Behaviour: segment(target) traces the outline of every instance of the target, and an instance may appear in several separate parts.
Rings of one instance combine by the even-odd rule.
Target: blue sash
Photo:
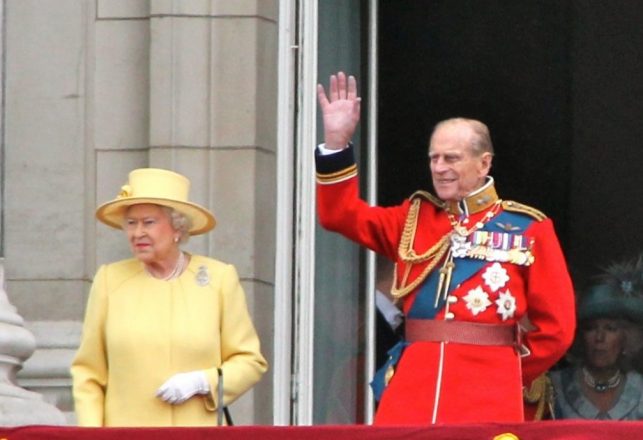
[[[439,299],[437,307],[434,307],[435,303],[435,297],[439,280],[439,269],[435,268],[427,277],[425,281],[421,284],[420,289],[408,314],[408,318],[415,319],[433,319],[438,312],[443,308],[445,302],[443,298]],[[454,259],[455,267],[452,274],[451,282],[449,288],[450,293],[454,288],[474,275],[490,262],[489,261],[470,258],[459,258]],[[514,227],[518,227],[523,232],[532,224],[533,218],[519,213],[503,211],[482,227],[480,230],[491,232],[506,232],[503,228],[497,225],[497,223],[506,224],[510,224]]]

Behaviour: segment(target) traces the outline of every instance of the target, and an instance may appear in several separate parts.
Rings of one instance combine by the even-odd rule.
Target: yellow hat
[[[189,179],[177,173],[164,169],[143,168],[134,170],[129,173],[129,180],[127,184],[121,187],[121,191],[114,200],[103,204],[96,209],[96,218],[111,227],[122,229],[126,208],[133,205],[146,203],[155,204],[172,208],[191,219],[192,225],[189,231],[190,235],[198,235],[209,231],[215,227],[216,221],[212,213],[204,207],[188,201],[188,196],[190,185]]]

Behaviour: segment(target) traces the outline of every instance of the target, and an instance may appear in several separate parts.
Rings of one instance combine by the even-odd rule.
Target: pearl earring
[[[179,242],[179,237],[174,237],[174,242],[177,243]]]

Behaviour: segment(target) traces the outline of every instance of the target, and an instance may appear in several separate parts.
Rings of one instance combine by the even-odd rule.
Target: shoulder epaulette
[[[548,217],[541,211],[537,209],[530,206],[513,201],[503,201],[502,206],[504,210],[512,212],[517,212],[525,214],[537,220],[538,221],[542,221]]]
[[[434,195],[426,191],[418,190],[409,197],[410,200],[415,200],[413,199],[421,198],[441,208],[445,206],[443,201]]]

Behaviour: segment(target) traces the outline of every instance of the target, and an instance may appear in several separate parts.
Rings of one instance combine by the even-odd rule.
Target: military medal
[[[478,315],[481,312],[483,312],[492,304],[487,293],[479,286],[474,289],[470,290],[463,298],[466,304],[466,308],[469,309],[474,316]]]
[[[467,228],[461,225],[455,225],[454,228],[455,233],[462,237],[466,237],[468,234]]]
[[[467,252],[471,249],[471,245],[464,236],[457,234],[451,234],[451,251],[454,258],[463,258],[467,256]]]
[[[503,321],[513,317],[516,310],[516,299],[507,288],[506,292],[501,292],[498,298],[495,302],[497,306],[497,313],[501,315]]]
[[[508,232],[512,232],[519,231],[522,229],[520,227],[512,225],[511,223],[503,224],[505,223],[496,222],[496,225],[500,228]]]
[[[500,288],[504,287],[507,282],[510,279],[507,273],[507,270],[498,263],[497,262],[492,265],[486,269],[482,276],[485,281],[485,284],[494,292]]]
[[[480,230],[471,231],[470,235],[464,237],[458,234],[452,234],[451,238],[453,254],[454,258],[470,258],[482,260],[509,263],[524,266],[532,265],[535,259],[531,249],[533,245],[533,240],[529,240],[523,235],[504,232],[496,232]]]

